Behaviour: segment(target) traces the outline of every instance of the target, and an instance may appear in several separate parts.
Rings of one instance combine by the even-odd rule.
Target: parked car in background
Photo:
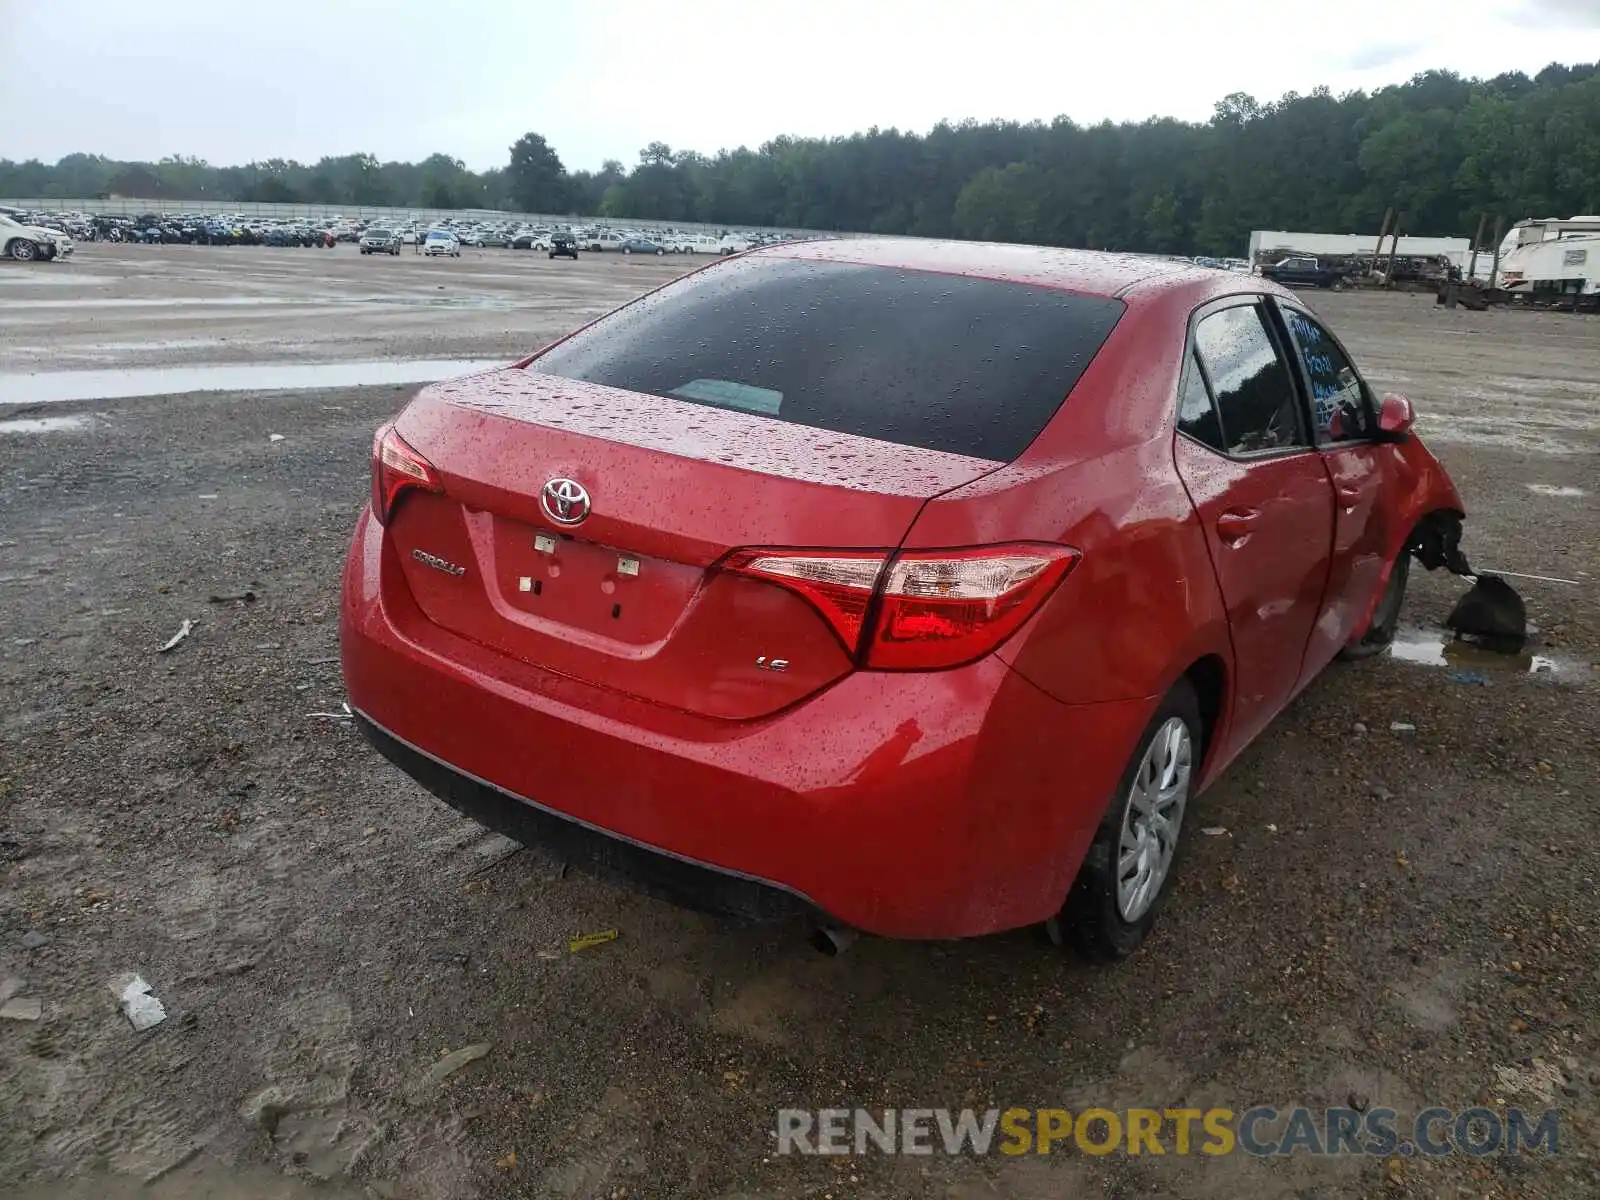
[[[618,250],[625,239],[626,235],[610,230],[600,230],[591,233],[586,239],[588,250],[597,253],[609,250]]]
[[[459,257],[461,249],[458,240],[451,232],[440,230],[434,230],[427,233],[423,246],[423,255],[428,256],[444,256]]]
[[[370,228],[362,235],[359,243],[360,253],[364,255],[378,253],[385,253],[395,256],[399,255],[401,248],[400,238],[394,231],[386,228]]]
[[[1413,556],[1430,568],[1458,560],[1463,501],[1416,433],[1408,400],[1375,394],[1325,323],[1274,283],[1152,259],[1028,247],[892,239],[847,239],[761,249],[681,278],[513,366],[426,388],[374,438],[370,504],[358,520],[344,572],[340,645],[355,723],[385,756],[448,802],[507,834],[697,903],[759,915],[791,914],[889,936],[945,939],[1043,922],[1097,959],[1132,953],[1168,896],[1194,798],[1336,657],[1372,654],[1394,639]]]
[[[1335,268],[1324,267],[1317,258],[1308,256],[1290,256],[1261,269],[1262,277],[1290,287],[1331,288],[1341,284],[1345,273]]]
[[[544,236],[532,231],[522,231],[512,238],[510,244],[511,248],[541,251],[549,249],[549,242]]]
[[[619,252],[625,254],[646,254],[663,255],[667,252],[664,246],[655,241],[641,237],[630,237],[620,241],[618,245]]]
[[[550,258],[568,257],[576,261],[579,257],[577,239],[569,232],[557,232],[551,236],[548,253]]]

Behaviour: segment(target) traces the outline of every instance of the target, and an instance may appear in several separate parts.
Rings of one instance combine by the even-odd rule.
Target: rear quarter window
[[[540,355],[530,370],[717,407],[736,408],[815,428],[998,461],[1011,461],[1024,450],[1058,409],[1125,310],[1118,300],[1011,283],[861,265],[757,257],[719,265],[623,308]]]

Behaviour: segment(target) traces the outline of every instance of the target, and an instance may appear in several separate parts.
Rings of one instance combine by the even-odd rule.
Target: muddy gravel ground
[[[349,530],[366,493],[370,434],[411,388],[310,388],[6,406],[5,378],[52,368],[407,357],[508,359],[684,264],[558,263],[487,251],[446,263],[360,259],[351,252],[88,248],[50,283],[0,281],[0,981],[36,1020],[0,1019],[0,1193],[28,1196],[735,1197],[1572,1197],[1600,1195],[1600,844],[1595,835],[1600,778],[1600,469],[1600,323],[1567,315],[1443,312],[1424,297],[1314,297],[1378,384],[1404,388],[1471,508],[1468,549],[1479,564],[1569,582],[1518,579],[1539,632],[1534,655],[1479,660],[1438,641],[1460,581],[1414,571],[1403,656],[1331,667],[1197,803],[1176,893],[1149,945],[1121,967],[1091,969],[1029,931],[953,944],[864,941],[840,959],[813,952],[802,927],[740,927],[650,901],[488,836],[394,772],[340,716],[336,590]],[[1247,1156],[800,1157],[773,1152],[778,1107],[1229,1107],[1260,1105],[1559,1109],[1559,1153],[1527,1156],[1255,1159]],[[168,1018],[141,1034],[118,1012],[111,981],[131,971],[147,980]],[[486,1055],[439,1081],[430,1072],[447,1052],[487,1046]],[[614,928],[617,940],[570,954],[569,938]],[[37,305],[43,297],[150,302]],[[188,620],[197,624],[173,650],[157,651]],[[430,308],[429,285],[459,298]]]

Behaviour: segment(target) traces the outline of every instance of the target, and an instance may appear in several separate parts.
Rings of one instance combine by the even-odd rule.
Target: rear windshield
[[[1012,461],[1034,439],[1067,396],[1124,311],[1121,301],[1011,283],[851,264],[758,258],[721,264],[610,315],[541,355],[530,368],[553,375],[758,414],[830,431],[999,461]]]

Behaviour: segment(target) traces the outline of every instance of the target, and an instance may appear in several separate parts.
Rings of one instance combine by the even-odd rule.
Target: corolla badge
[[[459,577],[465,574],[465,568],[450,561],[420,549],[412,549],[412,556],[416,561],[453,577]]]
[[[584,487],[576,481],[569,478],[555,478],[545,484],[540,495],[540,505],[545,515],[555,523],[565,526],[575,526],[587,518],[591,509],[590,496]]]

